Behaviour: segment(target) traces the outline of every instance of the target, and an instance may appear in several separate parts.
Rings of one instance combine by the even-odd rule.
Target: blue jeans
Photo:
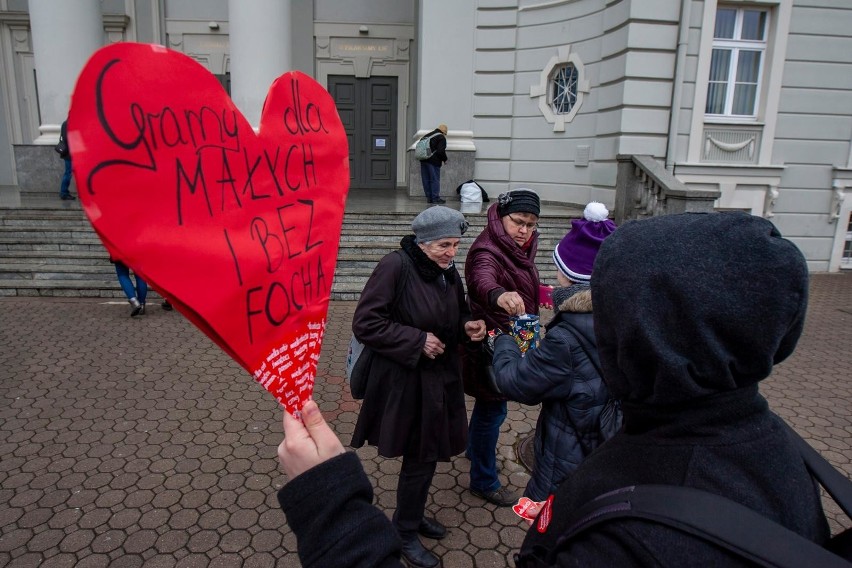
[[[421,177],[425,195],[428,201],[436,200],[440,198],[440,166],[438,166],[426,161],[421,161]]]
[[[501,426],[507,415],[507,403],[503,401],[489,401],[476,399],[469,425],[468,446],[466,454],[470,461],[470,489],[481,492],[487,493],[495,491],[501,486],[498,476],[496,460],[496,449]]]
[[[70,158],[65,160],[65,168],[63,176],[61,181],[60,192],[60,196],[70,195],[69,189],[71,181],[72,175],[72,163]]]
[[[127,266],[116,260],[115,268],[118,280],[128,300],[136,297],[141,304],[146,304],[147,291],[148,287],[146,282],[138,275],[134,274],[136,282],[135,289],[130,277],[130,272]]]

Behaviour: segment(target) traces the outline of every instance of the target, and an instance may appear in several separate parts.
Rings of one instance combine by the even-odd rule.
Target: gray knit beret
[[[418,243],[428,242],[444,238],[460,238],[467,230],[469,225],[462,213],[454,209],[442,206],[433,206],[425,210],[416,216],[412,223],[412,228]]]

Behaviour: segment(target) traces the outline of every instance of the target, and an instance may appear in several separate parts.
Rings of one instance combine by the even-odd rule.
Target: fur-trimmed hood
[[[555,311],[573,313],[593,313],[593,308],[591,290],[588,285],[581,285],[583,284],[566,287],[560,287],[554,288],[552,295],[554,302]]]

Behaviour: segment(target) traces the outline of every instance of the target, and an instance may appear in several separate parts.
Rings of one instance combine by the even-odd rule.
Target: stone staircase
[[[79,206],[65,208],[47,207],[12,208],[0,209],[0,296],[36,296],[124,298],[106,251]],[[347,213],[344,218],[337,264],[332,290],[332,300],[357,300],[366,281],[380,258],[398,247],[401,237],[410,233],[410,222],[415,214],[407,213]],[[540,241],[537,261],[543,282],[555,285],[555,271],[550,254],[569,226],[571,216],[545,216],[540,226]],[[461,243],[457,266],[463,275],[465,257],[470,244],[484,226],[486,218],[484,212],[478,214],[466,214],[472,227]]]

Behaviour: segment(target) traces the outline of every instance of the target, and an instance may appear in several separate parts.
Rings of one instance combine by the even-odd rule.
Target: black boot
[[[418,528],[419,534],[427,538],[439,540],[447,536],[447,530],[445,526],[436,520],[424,516]]]
[[[431,552],[424,548],[418,536],[414,535],[400,535],[402,539],[402,556],[410,565],[419,568],[431,568],[439,565],[439,558]]]

